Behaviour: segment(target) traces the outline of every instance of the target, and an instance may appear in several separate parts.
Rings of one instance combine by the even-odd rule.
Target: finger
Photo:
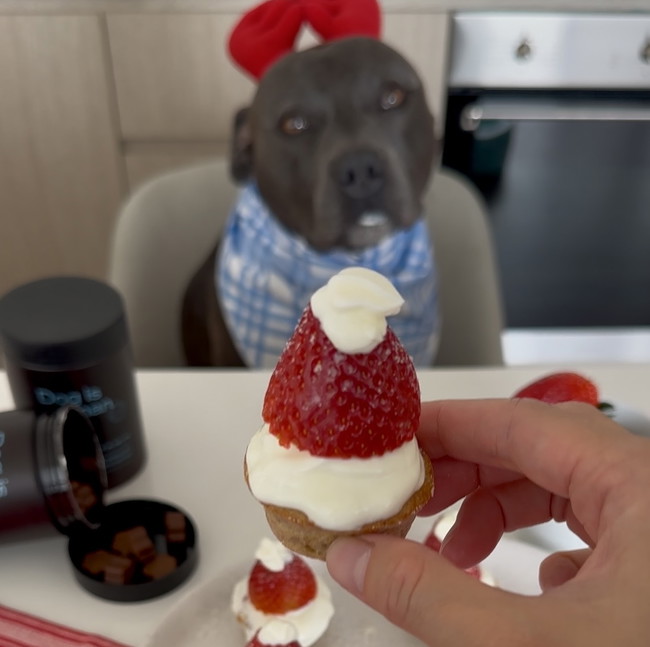
[[[489,634],[492,644],[530,644],[531,622],[526,622],[530,600],[484,585],[423,545],[394,537],[377,535],[360,538],[336,540],[328,552],[327,560],[328,569],[333,578],[354,595],[386,617],[390,621],[416,636],[432,647],[476,647],[485,645],[485,637]]]
[[[458,513],[456,521],[442,542],[440,553],[460,568],[464,569],[476,565],[491,553],[503,535],[505,524],[504,516],[498,499],[487,490],[478,490],[464,500]]]
[[[426,516],[440,512],[461,499],[479,487],[492,487],[499,484],[521,479],[521,474],[509,470],[505,470],[454,459],[447,457],[432,460],[432,465],[436,480],[432,497],[425,507],[419,512],[420,516]]]
[[[575,577],[592,553],[592,549],[582,549],[578,550],[561,552],[554,553],[541,562],[539,572],[539,584],[543,591],[562,585]]]
[[[490,489],[477,489],[465,498],[458,513],[456,521],[442,542],[441,553],[459,567],[466,568],[477,564],[487,557],[494,549],[504,533],[536,525],[551,520],[567,522],[570,528],[589,545],[593,543],[577,520],[568,501],[554,495],[525,479],[518,479]]]
[[[418,436],[419,443],[433,460],[447,456],[462,460],[522,472],[522,467],[528,467],[531,462],[530,449],[541,443],[544,451],[560,454],[554,447],[566,448],[583,453],[586,440],[588,445],[605,444],[607,439],[618,426],[592,406],[571,402],[572,408],[565,405],[551,405],[531,399],[492,399],[488,400],[453,400],[424,402],[422,406]],[[603,439],[602,428],[600,434],[590,427],[601,427],[607,425],[609,434]]]
[[[618,498],[631,494],[618,487],[609,487],[614,482],[619,482],[632,469],[647,476],[647,469],[630,446],[634,437],[593,407],[583,404],[551,405],[531,400],[491,400],[475,401],[466,400],[424,403],[418,437],[425,451],[435,458],[445,456],[522,473],[544,489],[572,501],[573,508],[589,536],[596,538],[600,524],[600,514],[606,506],[609,511],[620,511],[621,505],[604,506],[606,500]],[[647,460],[649,444],[641,450]],[[633,467],[629,460],[636,456],[636,463]]]
[[[442,511],[474,490],[479,486],[478,467],[475,463],[471,463],[446,457],[431,461],[434,477],[434,487],[432,495],[429,501],[420,512],[420,516],[427,516]]]

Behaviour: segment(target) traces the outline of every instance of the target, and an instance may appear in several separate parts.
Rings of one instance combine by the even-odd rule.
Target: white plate
[[[250,570],[252,561],[235,566],[191,593],[172,610],[147,643],[146,647],[213,647],[243,647],[246,643],[242,629],[235,620],[230,609],[230,597],[234,584]],[[331,580],[321,562],[311,562],[315,569],[326,581],[332,592],[335,609],[335,615],[326,633],[315,645],[319,647],[415,647],[422,646],[421,642],[387,622],[384,618],[355,599]],[[537,577],[539,563],[548,553],[537,547],[510,539],[504,538],[484,565],[494,577],[500,587],[515,592],[531,595],[539,593]],[[419,538],[427,531],[423,525],[419,532],[414,528],[413,535]],[[427,520],[426,529],[431,526]]]
[[[633,433],[637,435],[650,437],[650,419],[644,414],[621,402],[609,402],[613,407],[613,411],[607,414],[614,420],[626,428]]]
[[[571,531],[565,523],[561,522],[550,521],[545,523],[540,524],[519,530],[514,532],[513,536],[521,541],[535,545],[550,552],[563,551],[568,551],[587,548],[588,546],[585,542]]]

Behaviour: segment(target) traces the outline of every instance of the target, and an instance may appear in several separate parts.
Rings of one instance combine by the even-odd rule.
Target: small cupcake
[[[319,639],[328,627],[334,612],[329,589],[302,558],[290,552],[279,542],[265,538],[261,541],[255,554],[256,560],[248,576],[236,584],[231,598],[231,609],[244,629],[247,640],[252,640],[256,634],[273,620],[281,620],[291,625],[296,631],[295,640],[303,647],[309,647]]]
[[[245,461],[245,477],[252,494],[263,504],[269,525],[277,538],[292,551],[324,560],[328,547],[337,537],[373,533],[406,536],[418,511],[430,498],[434,484],[430,460],[420,449],[415,435],[420,415],[420,390],[413,362],[386,321],[386,316],[397,313],[404,301],[389,281],[376,272],[362,268],[349,268],[339,273],[312,296],[270,379],[263,406],[264,425],[248,444]]]

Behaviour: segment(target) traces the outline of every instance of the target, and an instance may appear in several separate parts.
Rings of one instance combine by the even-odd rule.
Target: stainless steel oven
[[[650,326],[650,14],[461,13],[455,16],[443,159],[443,165],[459,170],[476,184],[487,200],[501,271],[507,322],[509,328]]]

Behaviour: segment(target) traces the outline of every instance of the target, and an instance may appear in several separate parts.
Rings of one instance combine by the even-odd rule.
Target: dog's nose
[[[345,195],[354,199],[362,199],[367,198],[375,194],[384,186],[385,178],[385,170],[383,162],[377,154],[371,151],[356,151],[342,156],[336,162],[336,175],[340,188]]]

